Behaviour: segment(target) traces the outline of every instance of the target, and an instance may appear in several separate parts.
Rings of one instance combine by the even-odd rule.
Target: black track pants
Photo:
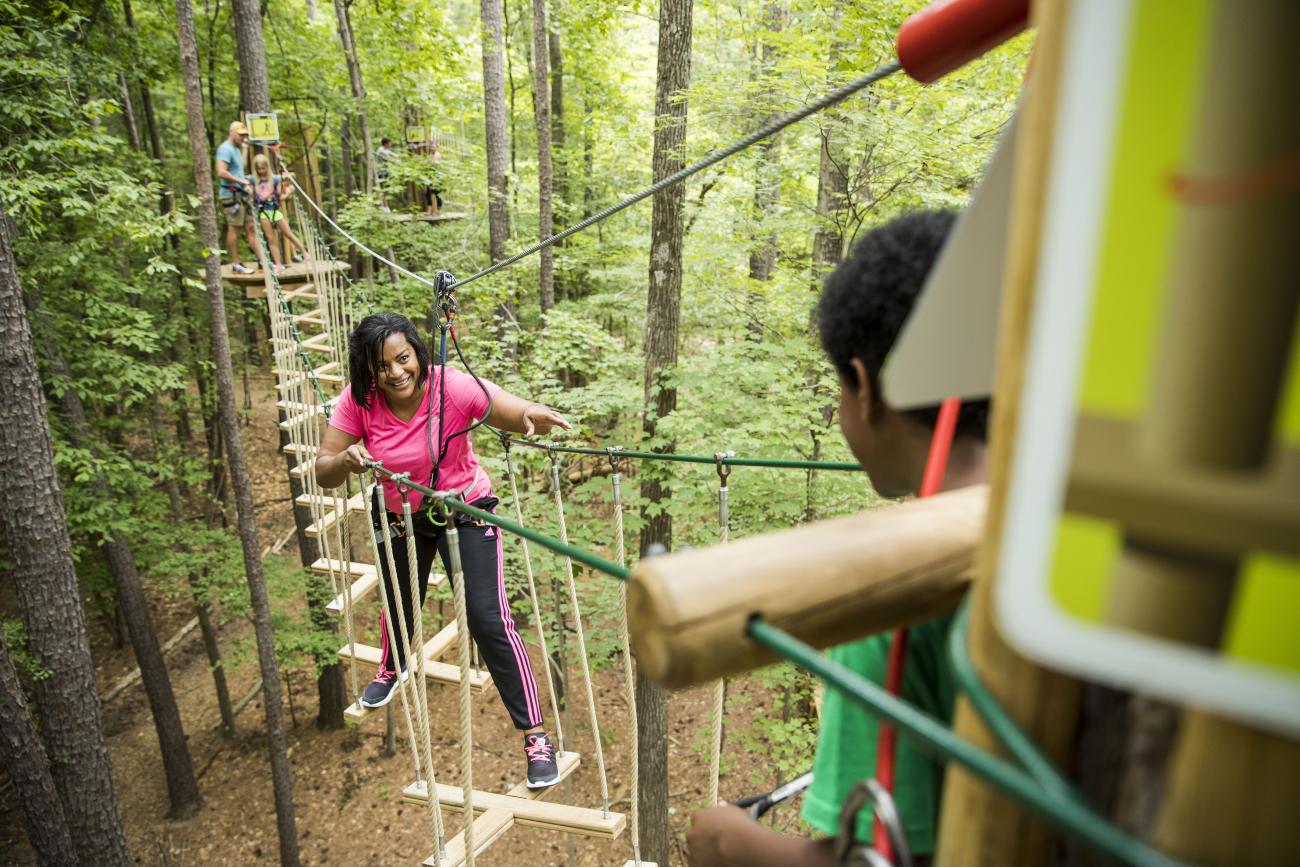
[[[526,729],[542,724],[542,715],[538,690],[525,647],[512,619],[504,582],[501,532],[492,525],[479,526],[463,519],[457,526],[462,568],[464,572],[467,614],[470,632],[516,728]],[[415,540],[420,606],[424,603],[435,549],[440,556],[449,577],[452,573],[445,530],[433,527],[417,513]],[[407,539],[403,535],[392,539],[393,558],[399,577],[408,639],[413,642],[414,612],[408,575]],[[390,611],[396,616],[398,609],[381,532],[376,531],[380,542],[380,568]],[[393,671],[387,619],[381,621],[382,668]],[[400,631],[396,641],[400,663],[405,668]],[[391,526],[400,526],[400,518],[390,512],[388,518]],[[426,627],[426,641],[432,635]],[[495,505],[494,501],[479,507]]]

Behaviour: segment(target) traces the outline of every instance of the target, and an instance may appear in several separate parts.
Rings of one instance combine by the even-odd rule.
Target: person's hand
[[[566,430],[570,429],[569,423],[556,411],[541,404],[531,403],[523,412],[524,431],[527,435],[544,434],[556,426]]]
[[[359,474],[367,472],[366,462],[373,462],[373,458],[361,443],[356,443],[347,447],[341,454],[344,465],[349,472]]]
[[[698,812],[694,815],[687,839],[690,867],[727,867],[740,862],[733,862],[727,853],[735,853],[739,839],[762,829],[744,810],[729,804],[721,804]]]

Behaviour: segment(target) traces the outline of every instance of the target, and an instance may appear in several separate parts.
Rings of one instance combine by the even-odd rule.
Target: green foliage
[[[6,619],[0,622],[0,628],[3,632],[5,646],[18,674],[33,680],[41,680],[49,677],[53,671],[40,665],[30,653],[28,647],[28,637],[21,621],[17,619]]]

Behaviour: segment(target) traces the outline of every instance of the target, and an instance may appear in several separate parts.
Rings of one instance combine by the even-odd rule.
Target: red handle
[[[1030,0],[939,0],[910,16],[899,29],[896,44],[896,52],[901,66],[914,80],[928,84],[977,57],[1022,31],[1028,24]]]

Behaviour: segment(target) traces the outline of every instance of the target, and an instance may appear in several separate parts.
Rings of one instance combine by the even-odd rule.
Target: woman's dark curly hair
[[[865,367],[875,402],[881,403],[880,372],[899,335],[956,220],[956,213],[945,211],[921,211],[898,218],[864,236],[849,255],[826,280],[816,313],[821,343],[842,378],[853,380],[852,359],[857,357]],[[963,400],[956,433],[986,440],[989,400]],[[908,409],[904,412],[932,429],[936,421],[938,406]]]
[[[353,397],[358,406],[365,408],[369,406],[369,395],[377,386],[377,376],[382,360],[382,348],[385,341],[394,334],[399,333],[405,336],[415,352],[419,367],[418,389],[423,387],[427,379],[431,359],[429,351],[412,322],[404,316],[389,312],[381,312],[366,317],[358,323],[349,337],[349,373]]]

